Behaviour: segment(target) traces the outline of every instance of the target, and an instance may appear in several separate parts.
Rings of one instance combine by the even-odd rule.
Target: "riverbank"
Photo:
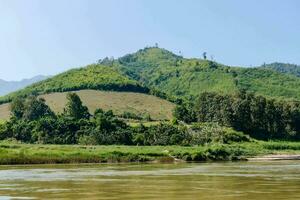
[[[70,163],[104,163],[127,162],[157,162],[204,161],[216,161],[245,160],[258,156],[262,158],[267,155],[300,155],[300,142],[260,142],[255,142],[228,144],[213,144],[205,146],[195,146],[191,147],[175,146],[118,146],[114,145],[110,146],[94,146],[72,145],[49,145],[23,144],[7,142],[0,142],[0,165],[27,164],[47,164]]]
[[[248,158],[248,160],[253,161],[268,161],[285,160],[300,160],[300,154],[290,155],[286,154],[280,155],[280,154],[278,155],[266,155],[254,157]]]

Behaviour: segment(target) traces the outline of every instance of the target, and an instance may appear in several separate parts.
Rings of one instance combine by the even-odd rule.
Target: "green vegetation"
[[[0,123],[0,141],[18,141],[17,143],[5,142],[0,143],[0,164],[53,163],[143,161],[171,161],[178,159],[188,161],[227,160],[245,159],[245,157],[280,152],[300,152],[300,144],[290,142],[263,142],[255,139],[271,140],[300,141],[300,78],[265,68],[245,68],[231,67],[207,60],[205,53],[202,59],[186,59],[161,48],[145,48],[133,54],[129,54],[116,60],[105,58],[98,63],[79,69],[71,70],[1,98],[0,103],[11,102],[0,106],[0,113],[11,113],[10,119]],[[113,146],[95,146],[93,145],[115,145]],[[164,98],[177,104],[170,103]]]
[[[188,120],[201,122],[216,122],[222,125],[233,127],[234,129],[248,134],[252,137],[265,140],[269,139],[300,140],[300,102],[296,101],[282,101],[271,99],[267,99],[261,96],[256,96],[250,93],[241,92],[234,95],[222,95],[215,93],[203,93],[198,99],[193,107],[188,107],[184,105],[178,106],[175,110],[175,116],[179,119],[184,121]]]
[[[277,69],[279,64],[271,64],[272,67],[249,68],[233,67],[226,66],[206,59],[188,59],[174,54],[164,49],[154,47],[142,49],[135,53],[126,55],[118,59],[111,59],[107,58],[99,60],[99,64],[95,64],[82,68],[71,70],[48,79],[32,85],[24,89],[0,98],[0,103],[8,102],[17,96],[27,96],[31,95],[87,89],[141,92],[150,93],[163,98],[168,99],[174,102],[178,102],[178,98],[183,98],[187,99],[194,98],[205,92],[215,92],[223,94],[232,94],[242,90],[246,90],[264,96],[285,99],[300,99],[300,78],[285,73],[277,72],[278,70],[271,70],[268,68]],[[292,68],[289,64],[290,66],[283,69]],[[294,71],[299,68],[295,67]],[[293,71],[292,69],[287,71]]]
[[[68,102],[62,114],[56,115],[45,103],[43,99],[31,96],[26,99],[15,99],[11,105],[12,119],[0,125],[0,137],[3,141],[0,145],[0,164],[58,163],[88,163],[111,162],[140,162],[151,161],[172,162],[176,160],[191,161],[226,160],[238,160],[245,159],[250,156],[262,155],[279,152],[300,152],[300,143],[282,142],[264,142],[255,140],[244,134],[229,127],[222,126],[215,122],[197,123],[186,125],[174,120],[168,123],[153,123],[148,126],[141,124],[129,126],[110,111],[96,110],[92,116],[88,112],[87,108],[82,103],[78,95],[70,92],[67,96]],[[94,146],[92,145],[115,145],[113,146]],[[69,145],[79,144],[81,146],[64,146]],[[214,113],[219,114],[216,107]],[[213,104],[214,97],[209,102]],[[127,146],[114,146],[116,145],[129,145]],[[197,111],[195,116],[199,117]],[[4,141],[15,141],[14,143]],[[46,144],[57,144],[55,145],[44,145]],[[248,98],[252,97],[245,94]],[[35,145],[28,144],[33,142]],[[208,106],[204,108],[212,108]]]
[[[49,145],[27,144],[23,144],[12,141],[2,141],[0,144],[0,164],[44,164],[67,163],[93,163],[116,162],[163,162],[186,161],[199,161],[222,160],[244,160],[249,157],[273,154],[300,154],[300,144],[291,142],[260,142],[224,144],[214,144],[203,146],[184,147],[182,146],[118,146],[114,145],[106,146],[63,145]]]
[[[237,87],[241,90],[245,90],[249,92],[253,92],[258,95],[275,98],[286,99],[293,99],[300,100],[300,94],[299,90],[300,78],[296,77],[292,75],[284,74],[270,70],[266,69],[254,68],[241,68],[237,70],[237,74],[236,78],[237,82]]]
[[[265,68],[277,71],[278,72],[283,73],[290,74],[300,77],[300,66],[295,64],[284,63],[280,63],[276,62],[274,63],[261,65],[263,66],[260,67]]]
[[[23,142],[30,143],[53,144],[84,144],[88,145],[103,144],[144,145],[202,145],[210,143],[225,143],[251,141],[243,133],[237,132],[230,128],[221,127],[217,124],[195,124],[191,126],[167,123],[153,124],[149,126],[139,125],[130,127],[125,122],[114,115],[112,111],[104,111],[98,108],[91,117],[89,113],[87,107],[83,105],[81,100],[76,93],[69,93],[67,96],[68,101],[63,113],[56,115],[45,103],[44,99],[31,96],[26,99],[17,98],[12,102],[11,111],[12,115],[11,119],[0,126],[0,139],[14,139]]]
[[[68,101],[64,110],[64,115],[75,120],[85,119],[89,119],[90,115],[87,107],[83,105],[81,100],[79,96],[75,93],[68,93],[67,95],[67,99]]]
[[[175,95],[180,97],[185,96],[185,97],[198,95],[202,91],[211,90],[209,91],[224,92],[229,92],[234,90],[235,84],[230,73],[224,73],[225,68],[218,68],[217,64],[207,60],[191,59],[185,59],[170,52],[163,49],[155,48],[146,48],[134,54],[130,54],[118,59],[118,62],[114,62],[114,65],[123,71],[123,73],[137,80],[150,87],[158,88],[164,92],[168,93],[170,95]]]
[[[26,99],[17,98],[13,101],[11,106],[12,118],[8,121],[0,125],[0,139],[4,141],[0,146],[0,164],[56,163],[99,162],[140,161],[151,161],[155,160],[166,161],[171,161],[178,159],[189,161],[220,160],[232,160],[241,159],[246,156],[255,155],[254,151],[246,148],[241,144],[255,141],[242,133],[229,128],[223,127],[215,123],[197,123],[190,126],[167,123],[162,123],[146,126],[142,124],[132,127],[117,118],[112,111],[104,111],[100,109],[96,110],[93,116],[90,116],[87,109],[82,103],[78,95],[70,92],[67,96],[68,102],[62,114],[56,116],[46,104],[44,100],[35,96],[31,96]],[[120,147],[112,146],[108,147],[82,146],[47,146],[12,143],[5,143],[5,141],[17,141],[28,143],[49,144],[114,145],[124,145],[155,146],[157,147],[146,147],[142,149],[138,147]],[[160,146],[177,145],[183,146],[165,147]]]
[[[155,87],[168,94],[186,98],[198,96],[201,92],[216,92],[224,94],[231,94],[243,89],[249,92],[254,92],[259,95],[278,98],[283,98],[300,99],[300,79],[294,76],[284,74],[271,70],[260,68],[239,68],[226,66],[212,61],[199,59],[187,59],[176,55],[166,50],[158,48],[145,48],[133,54],[129,54],[116,60],[111,61],[111,65],[119,69],[128,76],[133,78],[150,87]],[[106,62],[101,62],[108,64],[107,59]]]
[[[77,69],[73,69],[48,79],[34,84],[24,89],[10,94],[6,96],[0,98],[0,102],[9,102],[15,97],[19,96],[24,97],[31,95],[44,94],[46,93],[70,91],[86,89],[106,90],[115,91],[122,91],[145,92],[149,91],[147,88],[143,87],[136,81],[130,79],[122,75],[112,68],[106,66],[93,64],[86,67]]]

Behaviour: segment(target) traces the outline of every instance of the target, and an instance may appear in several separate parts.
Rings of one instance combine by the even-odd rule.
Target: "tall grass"
[[[300,144],[299,142],[295,142],[279,141],[271,141],[269,142],[264,142],[263,145],[264,148],[270,150],[299,150],[300,152]]]

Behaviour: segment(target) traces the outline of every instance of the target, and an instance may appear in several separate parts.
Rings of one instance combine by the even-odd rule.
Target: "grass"
[[[3,121],[9,119],[10,115],[10,107],[9,105],[11,104],[7,103],[5,104],[1,104],[0,107],[0,121]]]
[[[204,146],[185,147],[181,146],[105,146],[93,146],[71,145],[48,145],[26,144],[21,144],[14,142],[1,141],[0,146],[0,164],[44,164],[67,163],[94,163],[117,162],[145,162],[149,161],[164,162],[172,162],[177,159],[183,161],[238,160],[242,160],[253,156],[275,154],[300,154],[300,143],[292,142],[261,142],[237,143],[228,145],[220,144],[215,144]]]
[[[267,142],[263,143],[263,148],[266,149],[276,151],[282,152],[283,151],[287,152],[296,151],[300,151],[300,143],[298,142],[280,142],[276,141],[274,142],[270,141],[272,142]]]
[[[140,116],[150,115],[151,119],[156,120],[170,120],[172,117],[172,111],[176,105],[166,100],[154,96],[141,93],[127,92],[111,92],[107,91],[87,90],[81,90],[76,92],[80,97],[84,104],[87,105],[92,114],[97,108],[101,108],[105,110],[113,110],[115,114],[123,114],[125,111],[134,113]],[[65,105],[67,101],[66,97],[67,91],[62,93],[53,93],[41,95],[45,99],[47,104],[51,107],[51,109],[57,113],[62,112]],[[2,104],[0,107],[0,119],[9,119],[9,104]]]

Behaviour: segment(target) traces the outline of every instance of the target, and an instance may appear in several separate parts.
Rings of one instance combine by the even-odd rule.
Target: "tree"
[[[207,58],[207,52],[203,52],[202,56],[203,54],[203,59],[206,60]]]
[[[65,115],[78,120],[79,119],[87,119],[91,116],[90,115],[88,111],[88,108],[82,104],[82,102],[79,96],[75,93],[68,93],[67,96],[67,100],[68,100],[65,110],[64,108],[64,113]]]
[[[262,139],[297,139],[300,135],[300,130],[299,126],[300,122],[300,109],[299,102],[294,102],[272,99],[268,99],[264,97],[255,95],[241,90],[240,92],[234,95],[223,95],[215,93],[202,93],[199,97],[194,108],[199,122],[216,122],[222,125],[230,126],[237,130],[248,134],[255,138]],[[177,109],[177,115],[188,115],[185,109]]]
[[[189,104],[181,104],[176,106],[173,112],[173,116],[177,119],[185,122],[188,123],[192,122],[196,120],[195,114],[193,108],[193,106]]]
[[[90,132],[90,137],[94,138],[97,144],[128,144],[126,145],[132,144],[132,132],[125,122],[124,122],[120,120],[115,116],[111,110],[110,110],[106,112],[100,109],[97,109],[93,117],[90,121],[92,122],[93,129]]]
[[[155,145],[180,145],[184,143],[184,139],[186,138],[185,133],[185,132],[180,130],[175,126],[170,125],[161,123],[162,124],[151,126],[150,126],[147,132],[145,137],[146,139],[146,144]]]
[[[18,97],[14,99],[13,100],[10,105],[10,107],[11,115],[17,119],[21,119],[23,116],[25,107],[24,104],[24,99],[19,97]]]
[[[36,97],[37,96],[32,96],[26,99],[28,100],[25,101],[24,108],[23,119],[31,121],[36,120],[42,117],[49,116],[55,116],[55,114],[53,112],[45,102],[45,99]]]

